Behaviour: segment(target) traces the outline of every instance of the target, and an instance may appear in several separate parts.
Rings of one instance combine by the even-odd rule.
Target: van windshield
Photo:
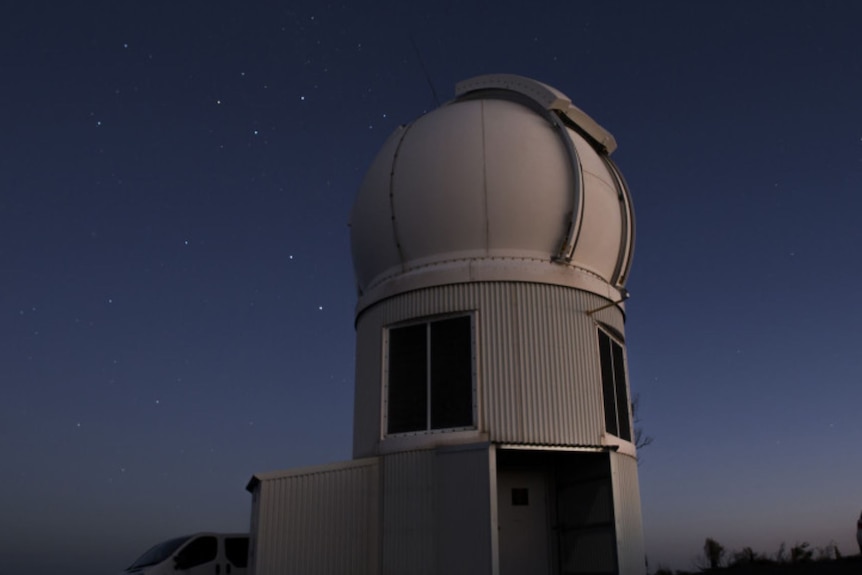
[[[183,536],[160,543],[152,547],[137,559],[127,570],[158,564],[169,557],[192,536]]]

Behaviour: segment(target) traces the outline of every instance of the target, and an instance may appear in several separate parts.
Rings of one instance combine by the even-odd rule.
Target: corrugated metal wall
[[[382,338],[383,340],[382,326],[373,327],[370,322],[361,322],[357,325],[356,344],[356,373],[354,405],[353,457],[365,457],[377,454],[376,447],[382,434],[381,411],[382,400],[381,393],[381,368],[383,361]],[[371,383],[376,376],[377,386]]]
[[[639,489],[637,459],[621,453],[610,453],[614,498],[614,502],[617,536],[617,542],[619,565],[619,574],[624,575],[642,575],[646,573],[645,560],[645,550],[642,526],[641,505]]]
[[[248,575],[254,575],[254,565],[256,564],[257,540],[259,533],[260,495],[260,485],[259,483],[251,490],[252,494],[252,501],[250,522],[249,533],[250,533],[249,542]]]
[[[586,312],[605,306],[608,301],[591,293],[576,289],[546,284],[507,282],[485,282],[442,286],[402,294],[379,303],[364,311],[357,323],[357,368],[354,436],[354,456],[376,455],[381,433],[381,404],[384,326],[410,319],[461,311],[476,311],[479,428],[489,434],[491,441],[553,445],[600,445],[604,426],[599,359],[595,321],[605,322],[620,333],[624,331],[622,314],[614,305],[590,316]]]
[[[403,575],[408,573],[418,575],[432,575],[436,574],[435,501],[434,467],[436,454],[434,450],[400,452],[381,458],[383,469],[383,525],[382,574],[387,575]]]
[[[340,575],[346,573],[376,575],[379,571],[379,463],[377,457],[314,468],[257,475],[252,488],[254,499],[252,534],[253,575]]]

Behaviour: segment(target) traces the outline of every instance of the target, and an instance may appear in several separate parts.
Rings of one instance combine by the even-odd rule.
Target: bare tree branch
[[[637,450],[639,450],[650,445],[655,439],[651,436],[647,435],[639,424],[640,423],[639,410],[639,394],[635,394],[632,399],[631,404],[632,415],[634,426],[634,442]]]

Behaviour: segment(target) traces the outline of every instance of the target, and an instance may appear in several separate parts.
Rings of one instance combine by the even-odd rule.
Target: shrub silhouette
[[[813,556],[813,550],[811,550],[808,542],[800,543],[798,543],[791,548],[790,557],[791,555],[791,563],[802,563],[810,561]]]
[[[705,541],[704,546],[704,555],[708,561],[710,569],[715,569],[719,567],[725,553],[724,547],[714,539],[708,537]]]
[[[730,566],[755,564],[761,562],[765,562],[765,558],[760,555],[750,547],[744,547],[741,551],[733,553],[729,563]]]

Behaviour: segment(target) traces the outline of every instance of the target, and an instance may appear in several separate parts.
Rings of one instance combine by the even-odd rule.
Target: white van
[[[144,553],[124,571],[122,575],[246,575],[247,571],[249,540],[248,534],[229,534],[202,532],[165,541],[154,546]]]

